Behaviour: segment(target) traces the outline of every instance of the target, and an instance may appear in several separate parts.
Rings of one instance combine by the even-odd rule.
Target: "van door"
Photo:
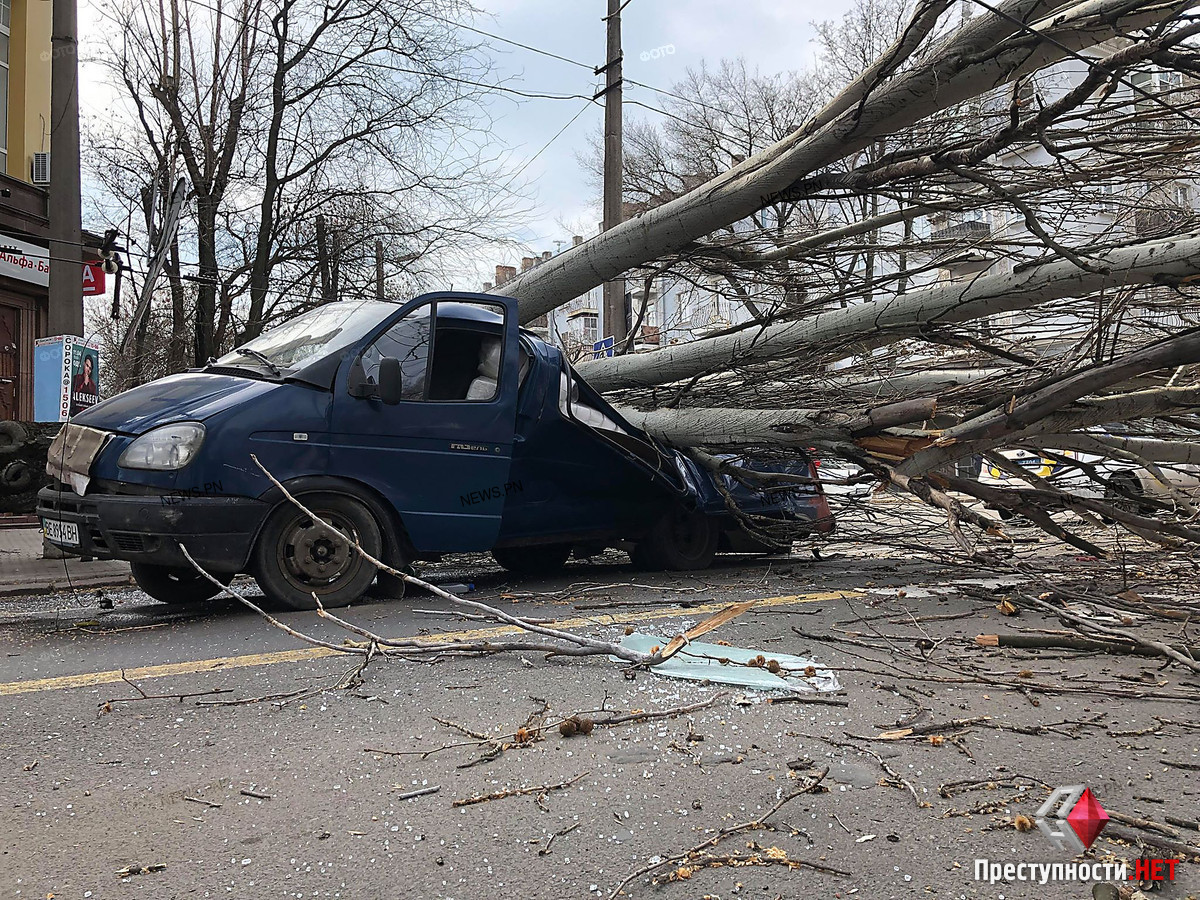
[[[514,438],[518,381],[518,327],[514,300],[480,295],[442,295],[419,298],[368,343],[359,356],[339,371],[332,416],[330,474],[353,478],[373,487],[396,506],[415,549],[427,552],[487,550],[496,542],[504,507]],[[379,395],[380,366],[385,357],[398,360],[401,373],[400,401],[389,406]]]

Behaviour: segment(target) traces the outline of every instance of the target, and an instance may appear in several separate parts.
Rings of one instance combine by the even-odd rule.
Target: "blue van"
[[[189,565],[180,547],[226,584],[238,573],[251,573],[272,602],[297,609],[344,606],[362,595],[377,573],[353,548],[353,542],[394,567],[455,552],[490,551],[501,565],[516,573],[546,572],[614,545],[631,547],[636,564],[682,571],[707,567],[718,550],[764,549],[743,531],[709,471],[631,425],[574,373],[558,349],[519,327],[515,300],[455,292],[424,295],[402,305],[374,300],[341,301],[316,307],[198,369],[142,385],[84,410],[62,429],[50,450],[46,471],[54,481],[40,492],[38,510],[50,541],[73,555],[128,560],[139,587],[166,603],[196,603],[218,592]],[[833,530],[833,520],[812,464],[805,458],[787,469],[813,481],[761,494],[722,475],[724,489],[745,513],[794,524],[794,534]],[[254,458],[323,521],[328,528],[285,499]]]

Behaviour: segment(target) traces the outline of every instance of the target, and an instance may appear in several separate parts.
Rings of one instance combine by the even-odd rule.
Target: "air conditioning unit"
[[[48,185],[50,182],[50,152],[36,152],[33,154],[32,173],[32,182],[36,185]]]

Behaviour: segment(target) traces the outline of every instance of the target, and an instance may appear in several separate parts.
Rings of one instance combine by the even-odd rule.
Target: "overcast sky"
[[[645,84],[669,90],[688,68],[741,56],[765,74],[806,68],[813,58],[814,22],[840,17],[850,5],[848,0],[632,0],[622,13],[625,76]],[[538,252],[557,249],[556,241],[569,241],[572,226],[596,228],[599,218],[598,199],[576,157],[599,132],[603,119],[602,106],[592,105],[526,169],[521,178],[529,184],[537,210],[529,226],[517,237]],[[601,65],[605,55],[605,0],[478,0],[486,14],[476,21],[477,28],[591,65]],[[517,168],[534,156],[586,103],[580,100],[503,99],[496,102],[495,141],[511,150]],[[497,42],[497,77],[518,76],[514,85],[526,91],[593,95],[603,78],[576,66]],[[626,85],[624,99],[661,107],[663,97],[645,88]],[[655,117],[654,113],[633,105],[625,115]],[[511,257],[497,262],[517,263]]]
[[[691,68],[741,56],[765,74],[803,69],[813,61],[814,23],[842,16],[850,0],[632,0],[622,14],[626,77],[667,90]],[[512,172],[528,164],[520,177],[535,207],[527,226],[512,236],[534,252],[554,251],[576,231],[594,232],[599,220],[598,198],[577,158],[602,127],[603,107],[580,99],[529,99],[500,94],[492,101],[494,151],[507,153]],[[483,12],[473,23],[481,30],[595,67],[605,60],[605,0],[475,0]],[[590,70],[494,40],[496,66],[493,80],[528,92],[592,96],[604,79]],[[102,27],[97,0],[82,0],[80,11],[82,43],[81,112],[86,117],[103,117],[111,94],[98,67],[87,62],[90,46]],[[461,288],[478,288],[476,281],[490,280],[495,263],[519,264],[520,250],[498,250],[496,259],[480,259],[475,273],[465,273]],[[625,102],[661,106],[663,98],[648,88],[626,85]],[[657,114],[632,104],[625,115],[657,118]],[[578,117],[558,138],[553,137],[578,113]]]

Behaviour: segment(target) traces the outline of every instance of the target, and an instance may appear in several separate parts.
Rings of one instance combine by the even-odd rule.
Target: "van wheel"
[[[571,552],[572,544],[564,543],[500,548],[494,549],[491,554],[501,566],[510,572],[520,575],[531,575],[552,573],[562,569]]]
[[[632,555],[634,563],[640,568],[656,570],[686,571],[704,569],[711,565],[716,552],[720,530],[717,520],[698,512],[689,512],[680,507],[676,507],[655,524],[648,535],[637,544]]]
[[[130,570],[139,588],[153,599],[166,604],[182,606],[198,604],[213,598],[220,592],[220,588],[194,570],[132,561]],[[224,585],[231,583],[234,577],[234,573],[211,573]]]
[[[282,606],[296,610],[313,610],[317,608],[314,592],[323,606],[333,608],[346,606],[361,596],[375,578],[376,568],[352,547],[355,542],[376,559],[381,558],[383,541],[379,525],[365,504],[348,495],[330,492],[311,492],[297,498],[320,519],[332,526],[332,530],[288,502],[284,502],[269,515],[256,544],[253,556],[254,574],[266,596]]]

